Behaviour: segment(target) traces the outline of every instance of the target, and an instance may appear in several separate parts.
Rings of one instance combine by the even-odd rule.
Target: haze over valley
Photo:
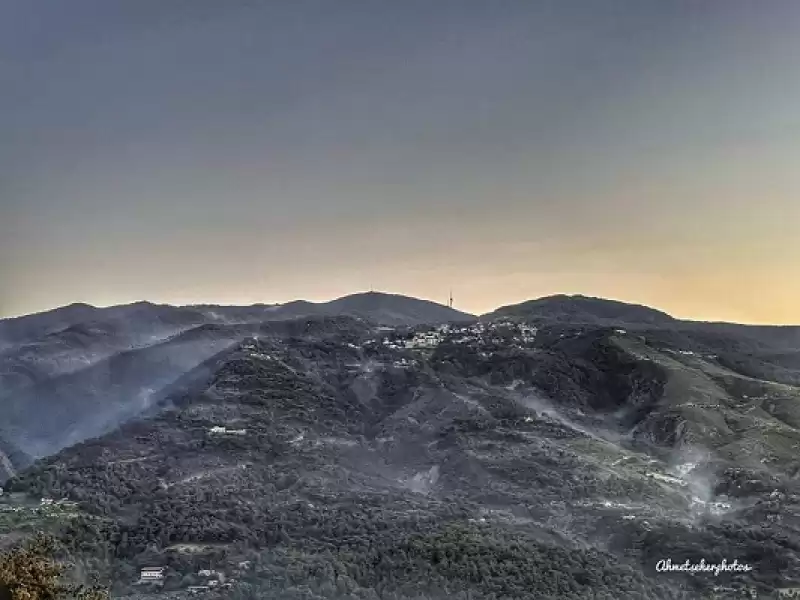
[[[146,303],[103,308],[78,305],[0,322],[0,388],[5,417],[0,432],[0,472],[6,481],[0,504],[0,543],[8,544],[42,530],[58,537],[85,577],[94,576],[117,597],[164,598],[199,593],[227,598],[586,598],[737,598],[750,593],[767,593],[800,575],[797,509],[800,505],[800,327],[772,327],[681,321],[653,308],[582,296],[550,296],[477,316],[406,296],[370,292],[319,304],[176,307]],[[716,575],[657,572],[656,565],[665,556],[677,563],[736,559],[752,570]],[[164,577],[155,584],[139,581],[139,568],[162,565]],[[66,502],[51,507],[42,498]]]
[[[352,0],[2,0],[0,15],[0,600],[747,600],[800,597],[800,68],[800,3],[796,0],[407,0],[371,2]]]

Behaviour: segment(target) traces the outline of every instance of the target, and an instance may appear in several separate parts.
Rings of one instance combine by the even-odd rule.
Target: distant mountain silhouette
[[[677,322],[673,317],[661,311],[640,305],[580,295],[555,295],[527,301],[519,304],[505,306],[483,316],[485,320],[505,317],[532,320],[538,319],[561,322],[593,324],[612,324],[671,325]]]
[[[146,324],[149,329],[158,324],[165,329],[184,329],[208,323],[251,323],[319,316],[352,316],[387,325],[407,325],[475,320],[475,316],[434,302],[402,295],[376,292],[354,294],[320,303],[298,300],[282,304],[256,304],[248,306],[230,306],[206,304],[187,306],[174,306],[143,301],[130,304],[99,308],[86,304],[74,304],[52,310],[14,318],[0,319],[0,348],[38,340],[44,336],[61,332],[78,334],[94,328],[135,329]]]
[[[306,316],[352,316],[387,325],[413,325],[427,323],[439,323],[475,320],[475,316],[434,302],[401,295],[376,292],[367,292],[345,296],[325,303],[313,303],[305,301],[296,301],[275,308],[271,318],[294,318]]]
[[[87,320],[92,319],[98,308],[87,304],[76,303],[48,311],[19,317],[0,320],[0,349],[4,345],[17,344],[40,337],[50,332],[57,331],[70,325]]]

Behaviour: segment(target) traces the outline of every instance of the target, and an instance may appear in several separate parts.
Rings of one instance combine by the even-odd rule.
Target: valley
[[[115,598],[217,597],[222,598],[436,598],[740,598],[766,594],[800,579],[800,481],[798,392],[790,359],[795,338],[770,332],[758,338],[704,324],[655,322],[636,308],[626,320],[614,312],[614,323],[509,315],[446,322],[390,324],[366,317],[362,298],[358,315],[309,316],[277,321],[201,325],[123,356],[133,365],[110,384],[95,377],[90,414],[118,397],[120,418],[27,464],[17,464],[5,483],[0,528],[4,545],[16,543],[40,529],[55,534],[84,573],[106,583]],[[669,558],[675,564],[739,560],[752,570],[714,574],[657,571],[658,562]],[[74,411],[87,403],[78,370],[75,388],[58,387],[56,396],[27,396],[21,407],[53,398],[80,423],[87,420]],[[155,584],[141,578],[148,567],[164,568]],[[147,386],[152,402],[136,405],[141,386]]]

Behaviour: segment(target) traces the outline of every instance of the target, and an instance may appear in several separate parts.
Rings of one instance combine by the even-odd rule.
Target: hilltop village
[[[384,334],[379,343],[392,349],[432,349],[445,342],[457,344],[490,344],[510,346],[516,345],[521,346],[529,345],[535,341],[537,329],[532,326],[507,320],[503,320],[487,323],[476,323],[462,326],[446,324],[435,326],[400,329],[388,328],[378,328],[379,333]]]

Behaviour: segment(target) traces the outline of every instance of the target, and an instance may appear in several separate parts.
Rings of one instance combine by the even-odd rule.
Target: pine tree
[[[25,546],[14,549],[0,555],[0,600],[107,600],[108,594],[101,588],[67,584],[63,580],[67,568],[54,560],[56,547],[54,539],[40,534]]]

